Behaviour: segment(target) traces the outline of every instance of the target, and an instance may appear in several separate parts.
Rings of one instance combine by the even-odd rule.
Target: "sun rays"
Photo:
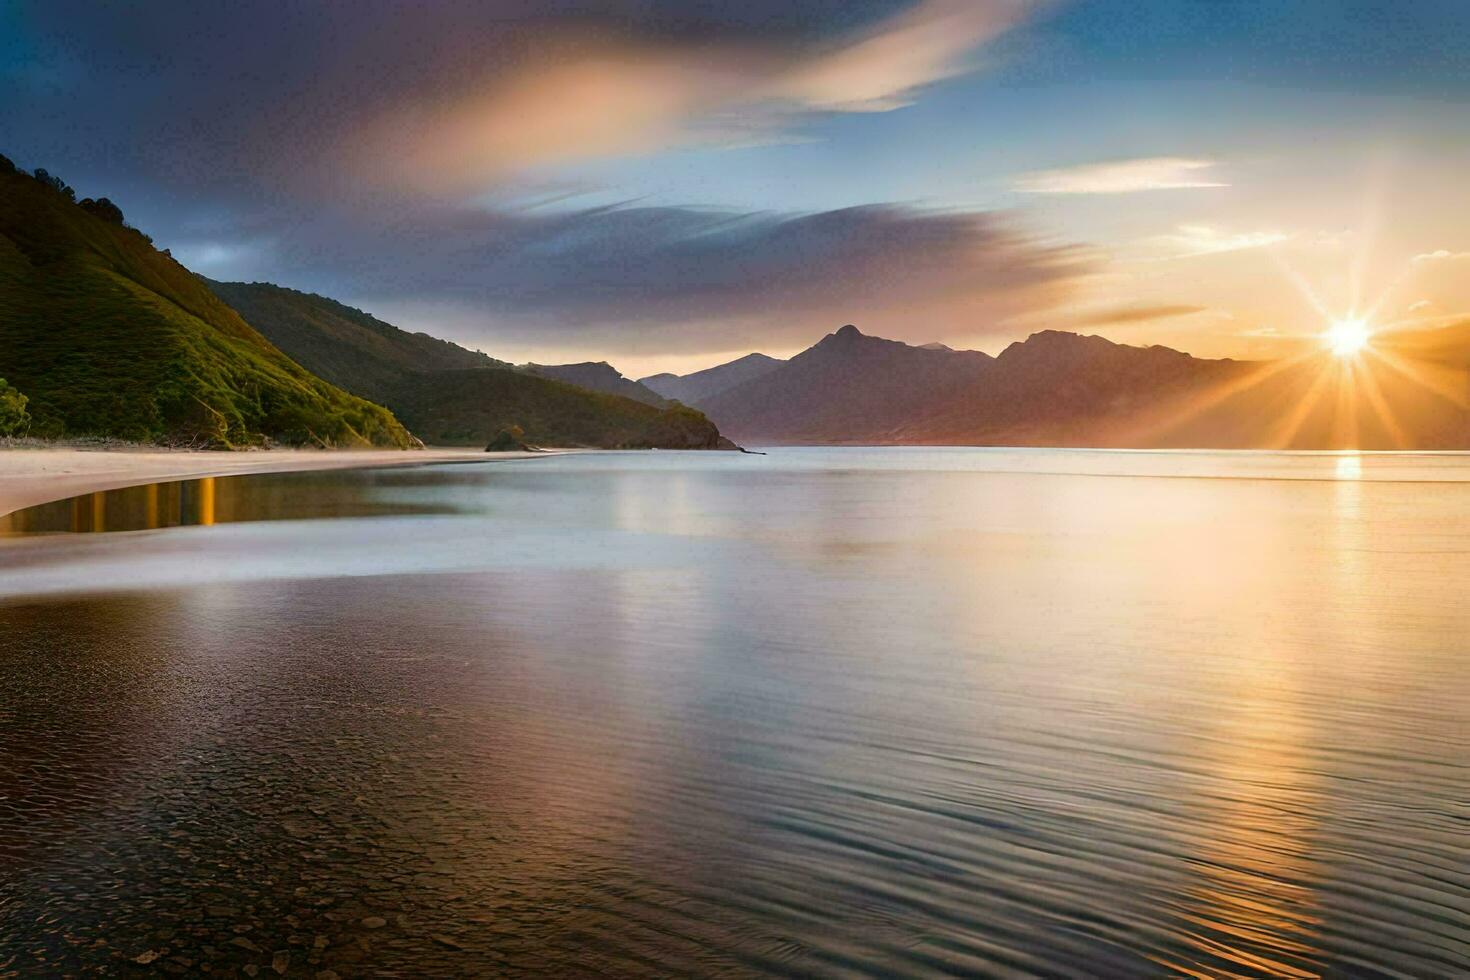
[[[1423,446],[1434,437],[1414,421],[1443,419],[1446,402],[1461,414],[1470,410],[1470,378],[1464,365],[1435,357],[1432,345],[1425,351],[1401,340],[1416,336],[1396,324],[1381,325],[1375,318],[1413,270],[1402,269],[1371,302],[1363,302],[1363,260],[1352,263],[1350,293],[1355,303],[1345,312],[1334,310],[1275,249],[1271,251],[1282,276],[1298,290],[1307,308],[1319,315],[1323,329],[1295,355],[1244,370],[1232,377],[1202,382],[1197,390],[1175,403],[1167,418],[1158,419],[1152,435],[1171,434],[1186,440],[1208,429],[1218,440],[1221,430],[1243,446],[1279,449],[1327,443],[1336,449],[1408,449]]]

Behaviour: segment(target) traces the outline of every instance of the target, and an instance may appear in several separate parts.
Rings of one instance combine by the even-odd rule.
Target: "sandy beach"
[[[545,454],[525,452],[488,453],[467,449],[383,450],[283,450],[228,452],[152,449],[97,449],[66,447],[24,447],[0,449],[0,516],[25,507],[80,494],[164,480],[257,473],[416,465],[450,462],[482,462],[533,457]]]

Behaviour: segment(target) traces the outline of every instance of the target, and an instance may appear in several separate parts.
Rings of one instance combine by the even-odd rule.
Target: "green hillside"
[[[492,358],[426,334],[408,332],[330,298],[265,283],[233,283],[204,280],[213,291],[274,344],[315,373],[356,394],[383,402],[407,372],[509,366]]]
[[[519,426],[527,443],[560,447],[710,449],[730,447],[703,413],[677,405],[659,406],[533,374],[426,335],[409,333],[333,300],[264,283],[213,283],[209,284],[259,332],[304,366],[335,384],[388,405],[419,437],[434,445],[485,446],[500,430]]]
[[[75,202],[73,192],[58,180],[27,176],[0,156],[0,376],[29,398],[30,433],[42,436],[107,436],[132,440],[226,447],[280,443],[294,444],[411,446],[415,440],[388,410],[332,386],[291,361],[222,302],[194,274],[154,247],[145,235],[122,224],[122,213],[105,200]]]
[[[407,376],[387,401],[414,431],[429,443],[443,445],[483,445],[500,430],[520,426],[529,444],[563,447],[701,449],[733,448],[701,412],[682,406],[661,408],[616,395],[591,391],[572,385],[510,369],[491,368],[436,372]]]

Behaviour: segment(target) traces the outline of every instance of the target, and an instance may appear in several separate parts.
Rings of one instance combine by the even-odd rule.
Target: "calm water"
[[[782,450],[767,456],[632,453],[400,470],[219,479],[83,498],[12,518],[0,545],[0,975],[278,969],[290,975],[682,975],[1466,975],[1470,950],[1470,458],[911,450]]]

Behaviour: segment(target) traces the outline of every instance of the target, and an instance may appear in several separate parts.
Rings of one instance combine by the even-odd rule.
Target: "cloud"
[[[1210,225],[1189,224],[1178,226],[1174,234],[1156,237],[1153,241],[1170,253],[1173,258],[1193,257],[1267,247],[1287,241],[1292,238],[1291,234],[1275,230],[1266,230],[1246,232],[1230,232]]]
[[[1152,157],[1082,165],[1074,167],[1034,172],[1017,178],[1013,186],[1019,192],[1037,194],[1115,194],[1162,190],[1226,187],[1230,185],[1209,178],[1205,172],[1219,165],[1213,160],[1178,157]]]
[[[926,0],[909,10],[836,44],[831,50],[781,72],[773,81],[769,92],[810,108],[840,111],[884,111],[906,105],[919,88],[969,69],[962,58],[973,49],[1018,25],[1039,5],[1025,0]]]
[[[100,161],[114,165],[121,159],[173,184],[218,185],[246,181],[321,195],[370,197],[379,190],[452,195],[473,192],[543,165],[692,145],[739,145],[789,137],[816,114],[884,111],[909,103],[927,85],[976,68],[971,52],[1026,21],[1044,0],[750,0],[737,4],[688,3],[681,0],[446,0],[414,6],[383,0],[285,6],[260,0],[207,6],[177,0],[116,7],[73,0],[17,0],[26,48],[67,67],[67,85],[43,85],[0,68],[0,83],[20,88],[0,105],[0,132],[31,135],[42,145],[64,133],[85,134]]]
[[[1414,255],[1412,261],[1416,263],[1451,261],[1470,259],[1470,252],[1454,252],[1444,249],[1440,249],[1435,251]]]
[[[472,187],[540,165],[590,158],[630,155],[687,145],[740,145],[779,139],[813,113],[888,111],[910,103],[922,87],[968,70],[964,55],[1023,21],[1035,4],[1026,0],[925,0],[868,26],[839,32],[816,43],[796,44],[782,38],[755,41],[743,36],[717,37],[692,44],[679,40],[553,31],[531,44],[518,69],[508,70],[493,62],[444,90],[402,92],[393,105],[345,136],[346,158],[367,174],[384,174],[412,189],[438,191]]]
[[[1076,321],[1079,326],[1093,326],[1113,324],[1131,324],[1194,314],[1204,311],[1207,307],[1181,304],[1167,305],[1160,304],[1119,307],[1090,314]]]
[[[689,208],[614,207],[567,212],[435,210],[379,223],[314,224],[277,238],[273,265],[256,267],[247,274],[306,289],[318,282],[339,283],[343,298],[409,319],[402,326],[448,325],[457,338],[495,350],[498,344],[582,347],[612,344],[631,352],[731,350],[744,344],[802,343],[849,320],[905,336],[979,334],[1022,312],[1049,309],[1071,297],[1079,283],[1094,272],[1095,258],[1081,249],[1039,241],[1022,232],[1006,214],[878,205],[803,214],[748,213]]]

